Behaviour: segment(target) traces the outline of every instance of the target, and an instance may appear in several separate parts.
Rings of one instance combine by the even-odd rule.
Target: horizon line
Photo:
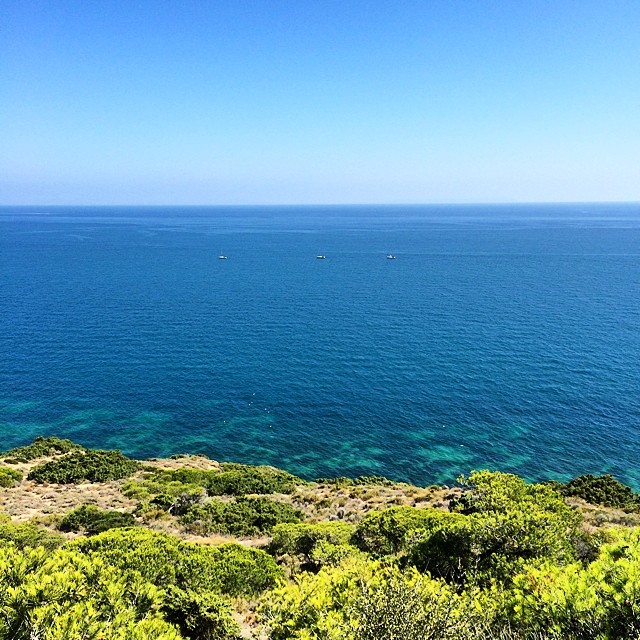
[[[536,205],[604,205],[609,204],[626,205],[640,205],[640,200],[567,200],[547,201],[543,200],[519,201],[481,201],[473,202],[469,201],[449,202],[342,202],[298,203],[263,203],[259,202],[237,203],[120,203],[13,203],[0,203],[0,207],[139,207],[191,207],[195,208],[214,207],[351,207],[380,207],[403,206],[413,207],[430,206],[510,206],[517,205],[521,206]]]

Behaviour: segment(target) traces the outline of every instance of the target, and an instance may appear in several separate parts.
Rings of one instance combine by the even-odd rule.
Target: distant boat
[[[322,260],[326,259],[326,256],[322,254],[318,254],[317,256],[316,254],[316,259],[322,259]]]
[[[389,261],[390,260],[396,259],[396,256],[390,252],[386,255],[386,257]]]
[[[221,253],[222,254],[218,255],[218,259],[223,260],[229,259],[227,258],[229,257]]]

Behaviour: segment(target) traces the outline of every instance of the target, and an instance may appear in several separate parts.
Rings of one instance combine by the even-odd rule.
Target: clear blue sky
[[[640,0],[270,0],[1,0],[0,5],[0,204],[59,204],[392,203],[640,200]]]

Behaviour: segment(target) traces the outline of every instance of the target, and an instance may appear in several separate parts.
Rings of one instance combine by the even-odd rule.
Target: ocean
[[[116,448],[139,459],[181,452],[204,453],[216,459],[277,466],[306,477],[375,474],[421,484],[452,483],[459,474],[486,467],[516,473],[532,480],[567,479],[583,473],[611,473],[640,490],[640,204],[562,204],[552,205],[201,207],[0,207],[0,450],[26,443],[39,434],[67,437],[92,447]]]

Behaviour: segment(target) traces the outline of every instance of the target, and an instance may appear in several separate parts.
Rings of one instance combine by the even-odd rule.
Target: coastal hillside
[[[455,485],[419,487],[381,477],[325,478],[310,482],[277,468],[214,461],[202,456],[176,454],[167,459],[133,460],[117,451],[91,450],[68,440],[51,437],[0,454],[0,639],[201,640],[422,640],[431,639],[458,640],[595,640],[640,639],[640,496],[611,476],[581,476],[568,483],[529,484],[513,474],[472,470]]]

